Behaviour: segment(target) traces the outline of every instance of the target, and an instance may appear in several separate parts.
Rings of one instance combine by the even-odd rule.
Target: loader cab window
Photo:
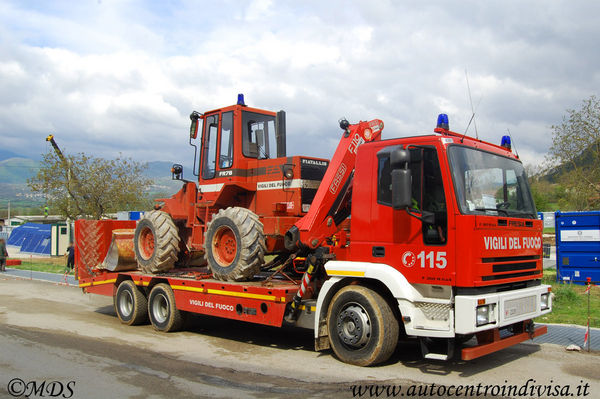
[[[211,179],[215,177],[216,169],[217,140],[218,136],[218,115],[213,115],[205,117],[202,151],[202,179]]]
[[[244,156],[251,158],[264,159],[276,158],[277,154],[277,148],[275,134],[275,117],[273,116],[244,111],[242,114],[242,149]]]
[[[446,243],[447,225],[447,211],[442,176],[436,149],[432,147],[414,147],[410,149],[411,161],[409,166],[411,171],[412,181],[411,193],[413,210],[420,212],[429,212],[434,214],[434,224],[422,223],[423,240],[425,244],[440,245]],[[377,202],[386,206],[392,206],[390,154],[394,147],[378,152],[378,175]]]
[[[227,112],[222,114],[221,140],[220,144],[219,165],[220,169],[224,169],[229,168],[233,165],[233,112]]]

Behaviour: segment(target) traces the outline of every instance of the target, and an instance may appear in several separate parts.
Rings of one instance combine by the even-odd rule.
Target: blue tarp
[[[7,243],[8,245],[19,246],[21,252],[29,253],[44,254],[50,255],[51,243],[51,224],[44,224],[26,223],[13,229]]]

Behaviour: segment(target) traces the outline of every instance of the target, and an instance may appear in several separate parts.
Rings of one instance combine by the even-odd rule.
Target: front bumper
[[[552,296],[548,285],[538,286],[511,291],[478,295],[456,295],[455,300],[455,334],[472,334],[503,327],[511,325],[552,312]],[[477,306],[490,305],[490,322],[483,325],[477,325]],[[542,294],[548,294],[548,307],[542,311]]]

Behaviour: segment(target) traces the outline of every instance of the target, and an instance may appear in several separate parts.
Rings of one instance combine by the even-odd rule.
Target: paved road
[[[549,343],[563,346],[565,347],[569,345],[574,344],[583,348],[584,338],[586,329],[580,326],[558,325],[550,325],[548,327],[548,334],[534,339],[539,343]],[[77,282],[72,275],[65,276],[60,274],[20,270],[7,268],[7,274],[18,277],[35,280],[46,281],[74,286],[77,286]],[[596,328],[592,328],[590,333],[591,339],[590,338],[591,350],[600,351],[600,329]]]
[[[500,387],[510,385],[521,387],[532,384],[557,386],[561,389],[587,389],[591,398],[600,396],[600,355],[593,353],[572,353],[559,346],[550,344],[524,343],[470,362],[455,359],[447,362],[422,360],[415,342],[402,342],[391,360],[383,366],[371,368],[354,367],[337,361],[330,351],[319,353],[314,351],[311,330],[281,329],[201,316],[193,317],[183,332],[168,334],[155,332],[150,325],[130,327],[120,324],[114,313],[111,297],[84,294],[74,287],[0,275],[0,396],[8,398],[9,389],[19,388],[19,380],[29,384],[57,381],[64,390],[71,388],[76,398],[134,397],[301,398],[353,398],[352,386],[358,384],[384,384],[405,389],[435,384],[444,388],[459,385],[474,386],[481,384]],[[541,395],[528,393],[527,398]]]

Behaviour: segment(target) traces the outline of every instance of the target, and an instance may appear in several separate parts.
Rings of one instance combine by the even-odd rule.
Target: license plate
[[[508,319],[520,316],[526,314],[535,312],[536,296],[530,296],[528,297],[520,298],[504,301],[504,318]]]

